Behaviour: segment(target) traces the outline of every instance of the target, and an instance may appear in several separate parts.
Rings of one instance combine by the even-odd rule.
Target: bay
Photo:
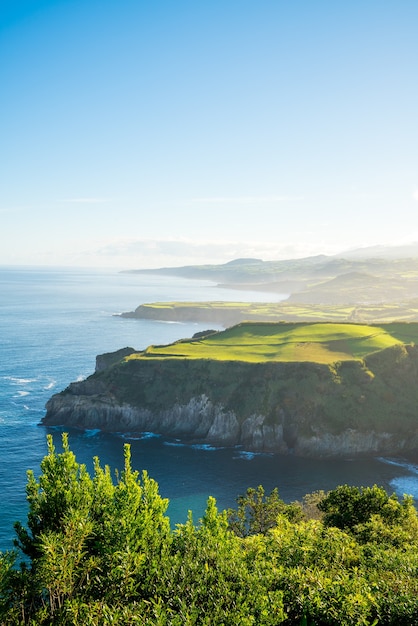
[[[12,548],[13,524],[17,519],[24,522],[27,510],[25,491],[27,468],[39,475],[39,465],[46,451],[46,433],[52,432],[56,448],[60,449],[61,430],[49,430],[38,424],[45,412],[45,404],[51,395],[63,389],[72,381],[83,379],[94,371],[96,355],[126,346],[141,349],[152,343],[168,343],[207,328],[207,324],[184,324],[128,319],[114,316],[148,301],[271,301],[282,297],[269,294],[221,289],[212,283],[161,276],[126,274],[111,270],[90,270],[67,268],[0,267],[0,551]],[[401,459],[384,459],[317,461],[277,455],[255,455],[241,449],[216,449],[206,446],[184,446],[182,442],[144,434],[141,438],[128,440],[123,436],[91,431],[74,431],[69,432],[70,445],[79,460],[91,468],[93,456],[98,455],[101,462],[115,468],[123,467],[123,445],[127,440],[131,445],[133,467],[145,470],[158,481],[161,495],[170,499],[169,513],[172,524],[184,522],[191,508],[196,522],[203,513],[208,496],[215,495],[220,509],[234,505],[236,496],[252,486],[263,484],[267,492],[277,486],[282,498],[288,501],[302,498],[304,494],[319,489],[329,489],[344,483],[363,485],[379,484],[388,489],[418,495],[418,466]]]

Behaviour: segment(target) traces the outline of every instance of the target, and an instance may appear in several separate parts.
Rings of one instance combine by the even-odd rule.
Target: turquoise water
[[[13,521],[26,519],[25,489],[27,468],[39,471],[39,464],[46,451],[45,435],[51,431],[59,448],[61,434],[59,430],[50,431],[38,424],[45,412],[44,405],[51,395],[63,389],[72,381],[84,378],[94,371],[96,355],[128,346],[141,349],[152,343],[168,343],[207,328],[207,324],[179,324],[120,318],[114,314],[135,309],[140,303],[173,300],[238,300],[273,300],[271,295],[220,289],[210,283],[154,276],[144,276],[105,271],[3,267],[0,274],[0,550],[12,548]],[[170,499],[169,515],[173,524],[185,521],[190,508],[196,521],[203,513],[208,495],[215,495],[219,508],[233,506],[237,495],[244,492],[248,486],[264,485],[267,491],[277,486],[280,494],[286,501],[302,498],[304,494],[317,489],[329,489],[343,483],[367,485],[377,483],[389,489],[418,495],[418,471],[416,466],[403,460],[315,461],[277,455],[254,455],[242,449],[216,449],[206,446],[184,446],[182,442],[144,434],[143,438],[131,440],[133,466],[137,469],[144,469],[159,482],[161,495]],[[70,435],[70,444],[78,459],[91,467],[91,458],[97,454],[103,462],[114,468],[123,466],[123,444],[127,438],[94,431],[83,432],[73,431]]]

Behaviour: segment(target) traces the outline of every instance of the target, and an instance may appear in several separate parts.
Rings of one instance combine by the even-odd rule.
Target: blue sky
[[[2,0],[0,4],[0,139],[0,264],[88,265],[124,268],[227,261],[240,255],[268,259],[334,252],[357,246],[418,241],[418,36],[418,3],[414,0],[350,0],[256,0]]]

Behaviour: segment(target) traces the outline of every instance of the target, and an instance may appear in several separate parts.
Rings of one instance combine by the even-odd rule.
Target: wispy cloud
[[[117,269],[149,269],[165,267],[178,267],[188,265],[220,264],[239,258],[257,258],[266,261],[306,257],[321,254],[331,255],[369,246],[384,245],[388,243],[383,241],[349,241],[343,242],[318,238],[317,233],[301,232],[298,242],[288,241],[284,238],[273,241],[224,241],[181,239],[142,239],[126,238],[82,241],[78,239],[67,242],[66,248],[63,249],[60,241],[52,242],[48,249],[43,248],[28,256],[25,262],[33,264],[103,267]],[[9,254],[6,262],[10,264],[15,258],[13,254]],[[22,257],[16,256],[16,261],[22,262]],[[415,242],[418,239],[415,232]],[[390,244],[396,243],[391,239]]]
[[[98,259],[107,259],[107,263],[133,268],[169,267],[196,264],[202,264],[223,263],[238,258],[246,257],[270,260],[303,257],[321,253],[332,254],[340,250],[335,247],[319,247],[314,244],[307,245],[302,242],[293,244],[283,241],[272,241],[268,242],[256,241],[224,241],[177,239],[121,239],[105,242],[99,246],[94,246],[89,253]]]
[[[272,204],[297,201],[303,199],[303,196],[289,195],[269,195],[267,196],[244,196],[230,197],[226,196],[200,197],[192,198],[192,202],[198,202],[210,204],[238,204],[242,205],[251,204]]]
[[[60,202],[68,203],[81,204],[100,204],[110,202],[111,200],[110,198],[90,197],[77,197],[75,198],[69,198],[60,200]]]

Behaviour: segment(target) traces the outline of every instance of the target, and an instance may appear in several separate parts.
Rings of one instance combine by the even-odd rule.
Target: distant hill
[[[358,271],[352,271],[337,276],[333,278],[311,286],[306,289],[293,294],[289,297],[288,302],[295,303],[309,302],[311,304],[347,304],[364,305],[400,302],[418,297],[418,282],[415,275],[411,278],[404,278],[400,275],[395,276],[388,273],[384,275],[373,275]]]
[[[418,242],[407,244],[406,245],[386,246],[379,245],[367,247],[348,250],[335,256],[351,259],[365,259],[376,258],[393,259],[418,258]]]
[[[260,290],[269,292],[289,294],[289,302],[312,304],[370,304],[399,303],[418,297],[418,243],[403,247],[389,248],[379,246],[345,253],[331,257],[322,255],[303,258],[273,261],[264,261],[250,258],[237,259],[224,264],[187,266],[172,268],[161,268],[141,270],[129,270],[133,273],[158,274],[177,276],[193,279],[211,280],[227,288]]]
[[[284,280],[292,280],[299,275],[305,277],[310,275],[312,268],[323,262],[328,257],[322,256],[299,259],[272,261],[264,261],[256,259],[235,259],[223,264],[194,265],[189,266],[126,270],[125,273],[151,274],[168,275],[196,279],[210,280],[221,283],[242,285],[253,284],[264,284]]]

